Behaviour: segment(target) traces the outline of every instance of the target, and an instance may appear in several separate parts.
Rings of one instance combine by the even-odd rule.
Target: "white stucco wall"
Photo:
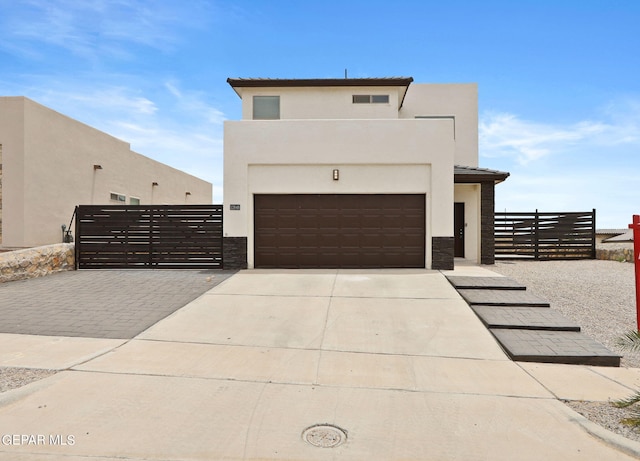
[[[1,97],[0,102],[0,142],[3,146],[3,222],[2,247],[28,247],[61,242],[61,224],[68,225],[75,206],[82,204],[120,204],[110,201],[110,192],[126,195],[128,205],[131,197],[139,198],[142,204],[212,203],[212,184],[131,151],[129,144],[23,97]],[[94,170],[94,165],[101,165],[102,169]],[[159,186],[151,186],[156,181]]]
[[[238,88],[242,98],[242,119],[251,121],[253,117],[253,96],[280,96],[280,119],[343,119],[398,118],[398,107],[404,91],[404,87],[346,87],[282,88]],[[389,95],[389,103],[363,104],[353,104],[352,95]]]
[[[478,167],[478,95],[477,84],[414,84],[410,85],[402,108],[399,114],[399,118],[429,117],[440,116],[446,117],[451,116],[455,118],[455,138],[456,144],[455,165]]]
[[[237,89],[242,98],[242,120],[252,120],[253,108],[253,96],[280,96],[280,119],[410,119],[418,117],[433,118],[452,118],[454,122],[456,147],[454,164],[474,167],[478,167],[478,89],[476,83],[450,84],[430,84],[412,83],[405,92],[405,87],[366,87],[256,88],[250,87]],[[386,94],[390,96],[389,104],[354,104],[351,97],[358,94],[382,95]]]
[[[426,240],[427,267],[431,266],[431,237],[451,236],[453,232],[453,161],[455,149],[452,120],[375,120],[294,120],[225,122],[224,200],[225,208],[224,235],[230,237],[248,237],[248,265],[253,268],[253,194],[265,193],[426,193]],[[332,180],[332,169],[340,169],[340,181]],[[230,204],[240,205],[240,211],[230,211]]]
[[[24,193],[24,166],[25,160],[23,155],[14,155],[10,152],[24,153],[25,134],[23,129],[24,123],[23,98],[0,98],[0,143],[3,147],[3,170],[2,187],[3,197],[2,242],[22,242],[22,233],[25,218]]]

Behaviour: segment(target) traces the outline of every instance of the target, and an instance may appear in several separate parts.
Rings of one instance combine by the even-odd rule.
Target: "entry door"
[[[465,256],[465,216],[464,203],[454,203],[454,256],[464,258]]]

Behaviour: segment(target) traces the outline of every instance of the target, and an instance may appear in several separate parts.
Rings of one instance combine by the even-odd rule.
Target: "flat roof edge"
[[[413,81],[413,77],[390,77],[386,78],[352,78],[330,79],[294,79],[242,78],[228,78],[227,83],[234,88],[251,87],[327,87],[331,86],[335,87],[344,86],[408,86]]]

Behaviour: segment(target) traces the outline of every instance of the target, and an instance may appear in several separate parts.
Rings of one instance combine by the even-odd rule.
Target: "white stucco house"
[[[69,224],[76,205],[197,204],[209,204],[212,200],[212,184],[132,151],[128,143],[59,113],[25,97],[0,97],[0,248],[23,248],[62,242],[61,226]]]
[[[224,233],[225,259],[229,254],[250,268],[365,268],[410,267],[441,269],[453,269],[455,257],[488,264],[494,263],[493,222],[495,184],[507,178],[509,173],[478,168],[478,119],[477,86],[473,84],[415,84],[411,77],[338,79],[227,79],[242,101],[242,120],[224,122]]]

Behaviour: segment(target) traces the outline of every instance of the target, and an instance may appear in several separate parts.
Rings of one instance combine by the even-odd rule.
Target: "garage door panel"
[[[385,247],[389,245],[389,242],[385,242],[385,236],[381,234],[372,232],[366,234],[361,237],[361,247],[365,249],[372,249]]]
[[[310,215],[300,216],[297,221],[297,225],[298,229],[305,230],[309,230],[314,231],[318,229],[318,216],[314,214],[315,215]]]
[[[277,195],[256,195],[254,203],[255,245],[255,267],[261,267],[336,268],[425,267],[425,194],[407,195],[395,194],[387,195],[323,194]]]
[[[339,248],[339,235],[337,232],[323,233],[322,232],[317,234],[317,247],[321,248],[325,247],[326,248]]]
[[[356,214],[347,214],[341,215],[340,226],[343,229],[358,229],[361,227],[360,222],[360,216]]]
[[[381,229],[381,221],[380,216],[365,215],[361,217],[360,224],[361,222],[360,228],[365,229],[373,229],[377,230]]]
[[[404,260],[402,255],[398,253],[390,252],[385,252],[384,256],[383,254],[385,265],[388,267],[403,267]],[[364,262],[370,264],[374,262],[374,261],[368,258],[365,258]]]
[[[345,251],[352,249],[356,249],[360,247],[360,235],[353,233],[342,233],[339,238],[340,238],[340,247]]]
[[[275,228],[280,229],[289,229],[296,230],[299,228],[298,217],[293,215],[284,215],[282,216],[278,216],[277,220],[275,224]]]
[[[403,233],[417,233],[415,232],[423,233],[425,223],[424,222],[424,218],[414,219],[410,218],[406,220],[406,224],[402,228]]]
[[[311,233],[303,233],[298,236],[298,244],[300,248],[304,248],[306,252],[310,250],[307,249],[313,249],[317,248],[318,235],[315,231]]]

